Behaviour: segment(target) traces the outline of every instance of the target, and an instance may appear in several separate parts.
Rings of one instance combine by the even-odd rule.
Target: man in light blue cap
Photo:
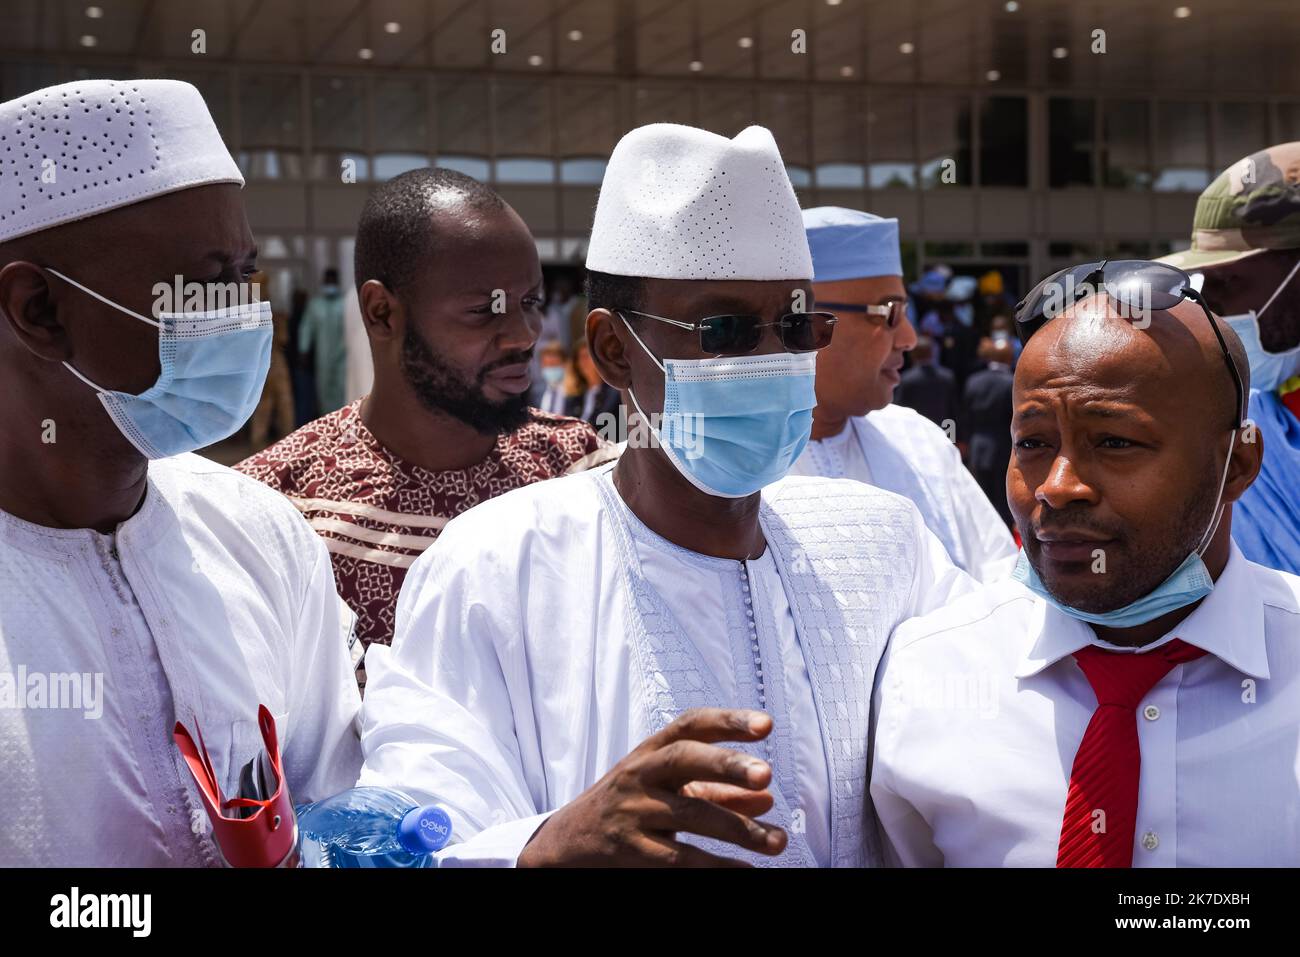
[[[1008,575],[1017,553],[1008,529],[963,464],[955,446],[942,429],[911,409],[891,403],[906,351],[916,345],[916,334],[906,316],[906,291],[903,284],[897,220],[839,207],[821,207],[803,211],[804,224],[813,259],[815,310],[834,312],[839,318],[833,341],[818,354],[812,439],[791,472],[798,474],[853,478],[905,496],[916,504],[930,530],[942,541],[954,563],[982,581],[995,581]]]

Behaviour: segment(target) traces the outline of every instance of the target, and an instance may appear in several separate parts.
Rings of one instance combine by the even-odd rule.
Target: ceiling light
[[[900,44],[899,48],[900,54],[909,55],[913,53],[915,48],[913,43],[906,41]]]
[[[544,61],[542,55],[534,54],[528,57],[528,64],[535,67],[541,66]]]
[[[702,62],[698,60],[692,60],[689,65],[689,69],[694,72],[699,72],[703,70],[704,66]]]
[[[103,9],[98,6],[90,6],[86,8],[85,13],[86,17],[93,19],[100,19],[103,15]]]
[[[845,65],[840,68],[840,75],[843,77],[852,77],[854,73],[854,68],[850,65]]]
[[[1191,14],[1190,8],[1186,6],[1179,6],[1173,11],[1175,18],[1180,18],[1180,19],[1189,17]]]
[[[369,48],[364,47],[358,50],[358,57],[364,60],[369,60],[373,58],[373,50]]]
[[[399,22],[393,21],[389,21],[384,24],[384,29],[387,34],[396,34],[400,32],[401,26]]]
[[[748,49],[752,47],[754,42],[752,37],[744,36],[738,39],[738,46],[744,49]]]
[[[97,38],[92,35],[84,35],[80,37],[80,44],[84,47],[94,47],[97,43]]]
[[[578,29],[573,29],[568,32],[567,36],[570,41],[575,42],[581,41],[583,37],[582,31]]]
[[[1069,53],[1068,49],[1062,46],[1054,47],[1051,53],[1052,57],[1056,59],[1065,59]]]
[[[992,69],[986,72],[986,77],[989,82],[996,82],[1000,80],[1000,70]]]
[[[1019,9],[1019,3],[1014,0],[1008,0],[1005,4],[1005,9],[1007,12],[1014,13]]]

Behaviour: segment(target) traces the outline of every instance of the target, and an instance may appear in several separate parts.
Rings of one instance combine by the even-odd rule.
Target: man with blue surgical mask
[[[1249,358],[1252,386],[1248,413],[1263,443],[1264,455],[1260,475],[1235,506],[1234,538],[1248,558],[1274,568],[1300,574],[1300,141],[1263,149],[1231,165],[1201,194],[1196,207],[1191,249],[1160,259],[1192,274],[1210,308],[1238,334]]]
[[[1122,298],[1140,286],[1154,291],[1143,314],[1106,294],[1095,295],[1037,314],[1038,289],[1022,304],[1017,323],[1027,340],[1014,377],[1013,456],[1007,474],[1007,494],[1025,549],[1012,580],[984,588],[896,631],[878,676],[871,789],[891,862],[905,865],[1086,867],[1289,866],[1300,860],[1300,660],[1300,578],[1250,562],[1232,540],[1234,505],[1258,474],[1261,450],[1241,421],[1249,375],[1240,341],[1185,290],[1186,275],[1160,264],[1130,262],[1080,267]]]
[[[270,309],[246,288],[257,258],[240,193],[243,181],[195,87],[171,80],[87,80],[51,87],[0,105],[0,131],[23,142],[27,162],[6,170],[6,213],[0,221],[0,370],[6,398],[0,434],[0,803],[12,811],[0,825],[0,866],[195,866],[221,863],[197,790],[171,735],[176,721],[199,726],[223,792],[237,794],[241,769],[262,750],[257,707],[265,705],[275,718],[290,794],[298,803],[328,796],[353,783],[361,759],[354,723],[359,702],[346,644],[351,617],[335,594],[327,551],[291,504],[253,480],[190,453],[232,435],[253,413],[268,369],[272,334]]]
[[[587,341],[599,372],[632,411],[626,450],[617,464],[511,491],[456,517],[411,567],[401,591],[393,646],[369,648],[361,784],[390,785],[449,809],[455,842],[439,854],[442,865],[860,865],[876,861],[875,830],[865,798],[868,705],[875,667],[892,627],[971,587],[909,501],[855,481],[783,477],[810,437],[817,356],[834,332],[836,317],[813,310],[813,270],[797,201],[770,131],[752,126],[731,139],[685,126],[658,123],[631,131],[615,147],[604,176],[589,247]]]

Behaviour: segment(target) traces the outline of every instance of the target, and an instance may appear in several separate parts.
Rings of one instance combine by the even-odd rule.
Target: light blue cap
[[[826,282],[882,276],[901,276],[903,272],[901,263],[898,220],[840,207],[818,207],[803,211],[803,220],[814,266],[814,282]]]

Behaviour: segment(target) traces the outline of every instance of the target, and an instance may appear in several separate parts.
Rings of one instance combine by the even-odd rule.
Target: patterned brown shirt
[[[331,556],[338,593],[358,615],[357,634],[364,642],[392,643],[397,597],[408,566],[432,543],[448,520],[481,502],[527,484],[589,468],[614,458],[613,446],[602,441],[585,421],[534,410],[532,420],[513,433],[502,435],[486,458],[467,469],[432,471],[402,460],[379,443],[361,420],[360,399],[306,425],[256,455],[237,464],[235,468],[281,492],[294,503],[325,542]]]

